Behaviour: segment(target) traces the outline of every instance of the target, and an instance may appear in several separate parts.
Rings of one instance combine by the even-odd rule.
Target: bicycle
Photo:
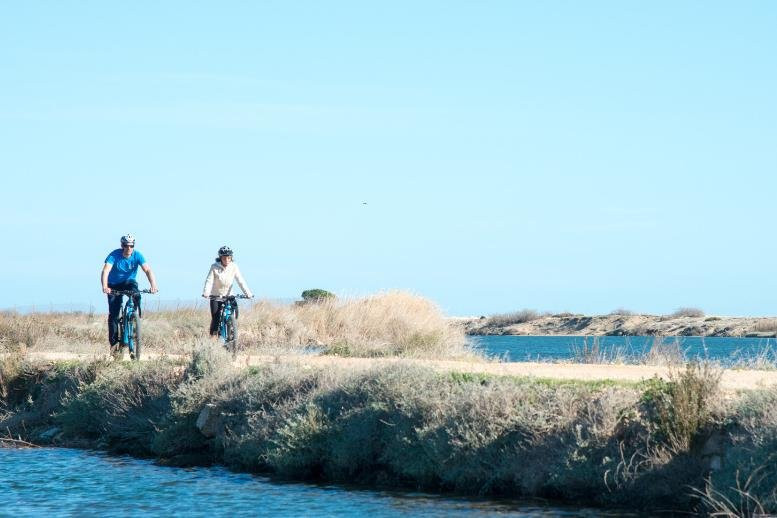
[[[149,290],[146,289],[142,290],[111,290],[111,294],[114,294],[128,297],[123,302],[123,306],[120,313],[119,324],[120,342],[111,347],[111,352],[115,359],[121,358],[122,354],[122,348],[127,346],[132,360],[139,361],[141,356],[141,339],[139,313],[140,308],[135,306],[134,298],[142,293],[153,293]]]
[[[224,303],[220,305],[219,314],[218,335],[225,347],[234,357],[237,353],[238,347],[238,325],[236,316],[237,308],[237,299],[251,299],[247,295],[239,295],[217,296],[210,296],[209,299]]]

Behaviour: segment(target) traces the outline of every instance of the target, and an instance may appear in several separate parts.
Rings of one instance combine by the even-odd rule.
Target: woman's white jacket
[[[230,262],[225,268],[220,261],[212,264],[205,281],[203,292],[203,296],[225,296],[230,295],[233,283],[236,280],[240,288],[246,296],[251,297],[253,296],[241,274],[236,262]]]

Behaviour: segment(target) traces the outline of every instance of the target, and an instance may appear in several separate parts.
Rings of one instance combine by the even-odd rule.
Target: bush
[[[327,300],[337,298],[334,294],[328,291],[321,289],[310,289],[302,292],[301,296],[304,303],[316,303],[321,302]]]
[[[693,364],[663,380],[655,377],[642,387],[608,386],[482,375],[441,373],[400,361],[367,372],[335,367],[322,371],[282,360],[256,369],[234,370],[219,349],[197,348],[188,367],[161,362],[31,366],[0,365],[8,387],[1,401],[0,425],[9,435],[34,437],[30,428],[45,421],[32,415],[56,416],[68,439],[79,445],[152,456],[180,463],[221,462],[233,468],[280,474],[288,477],[458,492],[464,494],[563,499],[579,506],[592,504],[636,508],[692,511],[700,502],[712,510],[777,512],[777,389],[750,392],[724,407],[716,407],[719,372],[705,364]],[[711,473],[705,450],[714,433],[721,437],[720,469]],[[216,418],[207,437],[196,427],[197,417],[206,406]]]
[[[170,410],[170,391],[181,382],[181,374],[166,363],[138,364],[133,362],[128,364],[114,364],[100,373],[94,381],[84,387],[74,396],[65,402],[63,411],[57,416],[65,434],[72,436],[84,436],[98,440],[101,445],[114,451],[146,456],[152,453],[151,445],[159,425]]]
[[[696,318],[705,316],[704,311],[700,309],[691,307],[682,307],[673,312],[670,316],[673,318],[688,317],[692,317]]]
[[[493,315],[489,318],[488,325],[505,326],[529,322],[541,318],[537,311],[529,309],[524,309],[519,311],[509,313],[497,314]]]
[[[733,409],[728,427],[729,435],[721,469],[712,472],[703,489],[698,490],[703,506],[710,516],[773,516],[777,510],[777,388],[745,392]]]
[[[722,371],[707,363],[690,363],[680,372],[670,371],[669,382],[655,377],[650,381],[647,389],[641,397],[651,415],[650,421],[655,424],[653,430],[657,439],[675,453],[687,452],[699,431],[709,424],[713,409],[719,398],[719,387]]]

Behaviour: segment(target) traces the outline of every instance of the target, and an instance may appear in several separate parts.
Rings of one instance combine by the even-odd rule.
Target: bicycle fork
[[[132,328],[132,316],[134,311],[134,307],[130,305],[126,309],[125,315],[122,319],[122,343],[127,345],[130,353],[134,353],[134,345]]]
[[[231,306],[228,302],[223,305],[222,314],[220,320],[219,331],[219,335],[225,343],[228,341],[228,335],[227,324],[231,315]]]

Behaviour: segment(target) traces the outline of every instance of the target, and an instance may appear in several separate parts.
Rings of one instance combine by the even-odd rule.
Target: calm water
[[[421,515],[428,516],[630,516],[622,513],[605,513],[594,510],[544,506],[534,503],[461,499],[424,494],[346,489],[341,487],[272,482],[266,478],[230,472],[221,468],[202,468],[190,469],[159,467],[148,461],[122,457],[112,457],[88,451],[54,448],[28,449],[0,448],[0,516],[227,516],[368,516],[372,518]]]
[[[590,348],[596,342],[600,349],[610,354],[618,353],[631,358],[642,355],[650,349],[656,341],[655,337],[640,336],[634,337],[619,337],[611,336],[599,337],[561,336],[472,336],[471,339],[474,344],[489,355],[504,358],[509,361],[523,361],[530,360],[549,361],[574,359],[575,352],[586,345]],[[777,340],[773,338],[688,337],[663,337],[663,345],[670,345],[676,343],[687,359],[708,359],[720,361],[724,364],[750,360],[759,357],[764,357],[777,364]]]

